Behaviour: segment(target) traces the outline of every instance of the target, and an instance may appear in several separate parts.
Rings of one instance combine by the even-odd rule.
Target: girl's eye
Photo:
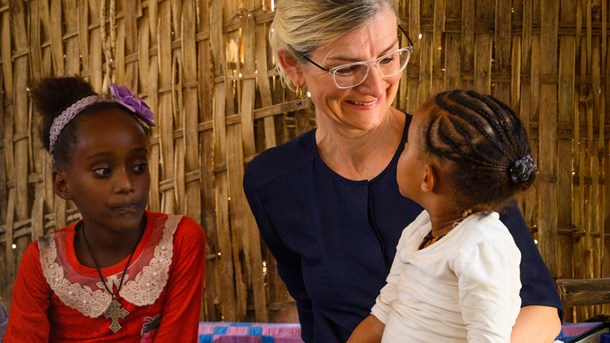
[[[147,170],[148,166],[148,164],[146,163],[141,163],[143,164],[139,164],[133,167],[133,171],[137,174],[139,174],[143,173]]]
[[[110,168],[102,167],[104,168],[97,168],[92,171],[99,176],[103,176],[101,177],[107,176],[109,175],[111,171]]]

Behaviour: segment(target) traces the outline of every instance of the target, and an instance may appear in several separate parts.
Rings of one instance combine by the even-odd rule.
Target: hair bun
[[[537,167],[534,161],[530,155],[526,155],[521,157],[514,161],[512,165],[509,169],[509,174],[510,178],[513,183],[519,183],[524,182],[529,180],[532,175],[537,171]]]

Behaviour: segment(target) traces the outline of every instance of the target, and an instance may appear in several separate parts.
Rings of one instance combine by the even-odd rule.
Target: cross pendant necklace
[[[143,234],[143,229],[140,233],[138,239],[131,252],[124,269],[116,293],[113,293],[107,286],[96,259],[91,249],[86,236],[84,223],[83,222],[82,230],[84,239],[87,249],[93,260],[103,285],[106,290],[112,296],[112,300],[109,306],[103,314],[104,317],[111,320],[110,329],[116,334],[122,327],[119,323],[119,319],[125,318],[130,312],[125,309],[116,298],[115,294],[119,293],[123,284],[123,281],[130,262],[141,239]]]
[[[103,314],[106,319],[111,319],[111,323],[110,328],[114,333],[118,332],[122,327],[119,323],[118,320],[126,317],[130,312],[123,308],[121,304],[115,299],[114,295],[112,301],[108,308]]]

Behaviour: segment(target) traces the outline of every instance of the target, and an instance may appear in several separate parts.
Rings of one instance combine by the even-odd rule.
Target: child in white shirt
[[[348,342],[509,342],[512,329],[520,309],[520,252],[507,228],[499,219],[498,212],[513,200],[514,194],[526,190],[535,180],[536,165],[531,157],[527,134],[519,118],[508,106],[491,96],[483,95],[471,90],[455,90],[439,93],[416,110],[409,127],[409,140],[398,162],[397,179],[401,194],[417,202],[425,209],[416,220],[404,229],[386,285],[381,291],[369,316],[356,329]]]

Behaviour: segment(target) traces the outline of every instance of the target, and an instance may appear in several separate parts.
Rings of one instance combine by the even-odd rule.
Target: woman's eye
[[[388,64],[392,62],[393,62],[395,55],[389,55],[391,56],[386,56],[380,59],[379,62],[379,63],[384,64]]]
[[[338,74],[341,76],[348,76],[353,74],[357,74],[362,71],[363,67],[363,65],[353,65],[351,66],[347,66],[340,68],[336,70],[336,74]]]
[[[105,176],[109,175],[111,171],[110,168],[109,168],[103,167],[105,168],[97,168],[92,171],[99,176]]]
[[[353,72],[351,67],[344,67],[346,68],[341,68],[336,70],[336,74],[343,76],[346,75],[351,75]]]
[[[133,171],[138,174],[142,173],[146,171],[148,167],[148,164],[146,163],[141,163],[143,164],[139,164],[133,167]]]

